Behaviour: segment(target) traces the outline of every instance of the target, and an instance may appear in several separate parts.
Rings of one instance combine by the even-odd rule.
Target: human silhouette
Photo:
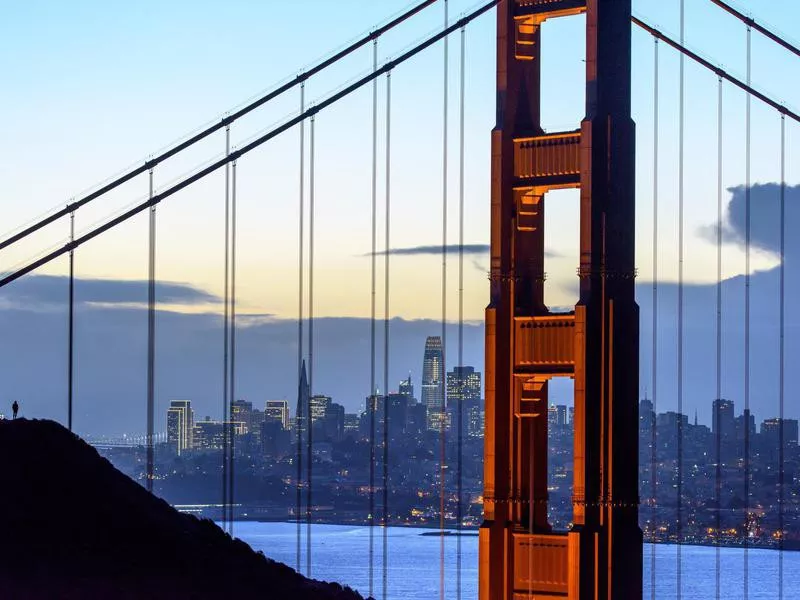
[[[13,419],[16,419],[19,407],[19,405],[17,401],[13,401],[12,407]]]

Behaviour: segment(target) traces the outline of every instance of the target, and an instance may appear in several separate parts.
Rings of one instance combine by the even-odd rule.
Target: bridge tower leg
[[[554,598],[581,600],[629,600],[642,595],[642,534],[638,524],[638,310],[634,296],[634,163],[635,135],[630,113],[631,0],[500,0],[497,11],[497,122],[492,134],[491,241],[490,303],[486,310],[486,403],[484,519],[480,532],[480,600],[528,600]],[[578,130],[545,134],[540,125],[540,29],[546,19],[586,13],[586,116]],[[580,300],[572,313],[551,313],[544,302],[544,197],[550,189],[580,187]],[[569,376],[575,380],[573,527],[567,534],[552,532],[547,520],[547,383],[552,377]]]

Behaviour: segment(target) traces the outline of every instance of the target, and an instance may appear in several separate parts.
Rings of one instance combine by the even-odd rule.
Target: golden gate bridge
[[[780,419],[785,417],[785,366],[786,130],[800,115],[751,82],[751,40],[753,31],[799,57],[800,49],[757,20],[721,0],[707,0],[742,24],[748,75],[741,79],[686,45],[684,1],[680,0],[680,36],[674,38],[631,12],[631,0],[491,0],[451,19],[447,0],[428,0],[418,3],[292,79],[96,189],[1,240],[0,249],[6,252],[52,225],[67,221],[70,240],[0,275],[2,288],[66,255],[69,262],[67,424],[73,429],[74,389],[75,259],[77,249],[141,214],[148,214],[147,393],[142,403],[148,431],[132,442],[147,447],[147,487],[152,491],[155,443],[157,272],[156,207],[215,172],[224,172],[224,208],[223,413],[231,424],[237,377],[237,240],[246,224],[237,217],[237,175],[249,153],[281,135],[300,135],[299,173],[297,373],[299,419],[308,418],[308,399],[315,389],[314,314],[315,253],[325,252],[315,244],[317,119],[360,89],[372,87],[371,238],[370,389],[375,391],[382,371],[384,391],[389,389],[392,142],[392,73],[420,53],[443,49],[442,192],[442,338],[446,342],[450,192],[448,185],[449,42],[459,36],[458,142],[458,365],[463,364],[466,27],[494,12],[497,19],[497,122],[492,138],[490,303],[486,313],[486,385],[485,520],[480,533],[480,600],[536,598],[632,598],[641,596],[643,551],[639,512],[655,511],[655,450],[649,491],[640,488],[637,471],[640,326],[635,298],[635,208],[649,202],[653,208],[653,262],[651,390],[656,403],[658,350],[659,54],[664,45],[680,57],[678,189],[677,408],[683,413],[684,361],[685,60],[717,77],[717,156],[709,158],[709,168],[717,170],[716,397],[721,399],[722,307],[724,88],[738,88],[746,99],[745,233],[744,408],[750,411],[751,331],[751,100],[773,109],[780,120],[778,150],[780,174],[779,291]],[[579,128],[547,133],[540,125],[542,29],[548,21],[581,16],[586,22],[586,116]],[[552,312],[545,303],[544,197],[550,190],[580,188],[580,300],[570,312]],[[575,440],[574,523],[570,533],[555,533],[547,522],[547,383],[556,376],[575,379]],[[631,116],[631,85],[631,63],[632,26],[653,39],[653,196],[634,198],[635,133]],[[390,442],[386,426],[381,440],[371,411],[369,527],[382,529],[380,597],[387,598]],[[313,486],[312,427],[297,443],[297,569],[313,575]],[[147,198],[83,233],[75,234],[75,213],[135,179],[147,190]],[[312,103],[306,102],[305,83],[354,53],[371,51],[372,70]],[[385,34],[437,7],[445,14],[441,29],[380,64],[377,47]],[[231,146],[231,130],[243,117],[290,93],[299,95],[299,112],[237,146]],[[215,134],[225,153],[157,191],[153,176],[166,163]],[[224,437],[222,522],[233,533],[235,434],[230,427]],[[455,434],[458,439],[457,529],[462,527],[462,411],[459,405]],[[676,499],[679,536],[682,524],[683,434],[679,425]],[[456,597],[461,598],[461,546],[456,574],[445,573],[442,557],[440,596],[445,597],[445,579],[455,580]],[[778,448],[781,524],[785,499],[783,428]],[[745,433],[744,496],[750,501],[750,441]],[[379,319],[377,259],[383,255],[383,319]],[[384,195],[384,249],[378,248],[379,196]],[[373,570],[375,542],[371,534],[369,595],[378,593]],[[441,418],[441,469],[445,469],[445,418]],[[656,564],[652,550],[650,594],[655,599]],[[749,596],[747,551],[745,546],[743,595]],[[677,544],[678,594],[681,598],[681,544]],[[380,326],[384,343],[382,369],[377,362]],[[445,529],[445,491],[441,490],[440,527]],[[385,83],[385,106],[378,106],[378,84]],[[380,152],[385,155],[384,181],[378,181]],[[385,120],[382,149],[378,144],[380,114]],[[780,598],[784,597],[782,558],[778,575]],[[720,557],[717,553],[716,590],[720,598]],[[716,494],[720,493],[720,467],[717,459]],[[381,419],[391,421],[388,403]],[[128,443],[129,439],[97,443]]]

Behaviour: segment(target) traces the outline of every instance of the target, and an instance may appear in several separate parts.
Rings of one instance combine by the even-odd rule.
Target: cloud
[[[388,251],[388,255],[406,256],[429,255],[442,255],[442,245],[421,245],[419,246],[400,248],[393,248]],[[488,244],[465,244],[463,247],[465,255],[479,255],[488,254],[490,247]],[[451,244],[444,247],[447,254],[459,254],[459,245],[455,244]],[[376,256],[385,256],[387,251],[383,250],[374,252]],[[369,256],[373,253],[367,253],[363,256]]]
[[[780,254],[780,207],[781,187],[779,183],[755,184],[749,188],[750,216],[750,240],[752,249],[765,251],[774,254]],[[745,248],[747,235],[747,209],[748,201],[747,186],[740,185],[727,190],[731,195],[723,217],[722,228],[723,242]],[[794,230],[792,224],[800,223],[800,185],[785,187],[785,223],[790,224],[786,228],[786,255],[795,254],[800,248],[800,240],[791,234]],[[717,244],[717,222],[699,228],[699,235],[711,243]]]
[[[422,256],[426,255],[439,256],[442,254],[442,245],[421,245],[412,247],[400,248],[393,248],[388,251],[388,255],[403,256]],[[490,244],[464,244],[463,249],[465,255],[477,256],[487,255],[490,251]],[[444,247],[447,254],[458,254],[460,249],[459,244],[450,244]],[[549,258],[557,258],[559,254],[549,250],[545,250],[545,256]],[[387,250],[375,251],[375,256],[386,256]],[[370,256],[373,254],[369,252],[362,256]]]
[[[64,276],[40,275],[30,275],[0,289],[0,303],[6,306],[36,310],[45,310],[56,307],[65,307],[68,296],[68,278]],[[141,306],[146,304],[148,293],[148,282],[143,280],[88,279],[75,279],[75,300],[77,305],[106,306]],[[219,297],[188,284],[171,282],[156,282],[156,297],[159,304],[193,305],[216,304],[220,302]]]

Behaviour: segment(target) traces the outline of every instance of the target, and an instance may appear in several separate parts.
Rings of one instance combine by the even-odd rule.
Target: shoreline
[[[455,527],[445,527],[443,531],[436,525],[421,523],[391,523],[390,527],[414,528],[429,530],[418,533],[422,536],[433,537],[439,536],[456,537],[478,537],[479,526],[463,526],[460,534]],[[644,544],[658,545],[691,546],[727,549],[750,549],[779,551],[782,549],[775,545],[759,543],[730,543],[716,544],[708,542],[697,541],[687,542],[678,542],[671,540],[644,540]],[[282,518],[236,518],[233,523],[241,522],[276,523],[295,524],[298,521]],[[338,521],[313,521],[312,525],[335,525],[368,528],[369,524]],[[800,551],[800,542],[789,542],[784,545],[783,551],[790,552]],[[381,527],[377,523],[374,527]],[[300,523],[305,524],[305,519]]]

